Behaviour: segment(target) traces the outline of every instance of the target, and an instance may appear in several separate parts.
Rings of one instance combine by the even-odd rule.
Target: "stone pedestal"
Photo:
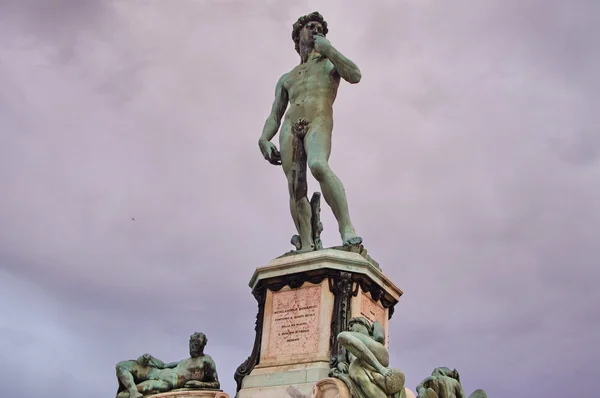
[[[146,398],[229,398],[229,395],[219,390],[202,390],[182,389],[178,389],[167,392],[151,395]]]
[[[302,254],[283,256],[270,262],[268,266],[257,268],[249,284],[258,303],[255,344],[251,355],[237,370],[235,376],[239,398],[300,397],[311,397],[316,382],[329,376],[331,364],[335,362],[342,349],[337,343],[337,334],[347,329],[347,323],[352,317],[362,316],[372,321],[380,321],[388,333],[388,319],[403,292],[384,276],[376,263],[366,256],[337,249],[326,249]]]

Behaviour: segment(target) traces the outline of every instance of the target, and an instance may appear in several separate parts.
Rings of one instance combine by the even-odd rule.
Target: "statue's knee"
[[[329,166],[326,160],[317,159],[319,160],[309,160],[308,165],[310,169],[312,174],[317,181],[321,181],[326,175],[329,171]]]
[[[350,336],[350,332],[346,331],[344,331],[339,333],[337,338],[340,343],[344,345],[348,343],[349,341]]]

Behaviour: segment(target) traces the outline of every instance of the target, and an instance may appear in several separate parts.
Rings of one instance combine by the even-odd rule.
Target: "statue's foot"
[[[308,244],[308,245],[302,243],[302,239],[298,235],[294,235],[291,239],[291,243],[296,247],[295,253],[301,253],[310,252],[315,250],[315,246],[314,241],[312,244]]]
[[[307,246],[303,246],[295,251],[297,252],[295,253],[302,253],[311,252],[315,250],[315,249],[314,245],[311,245]]]
[[[301,241],[301,239],[299,235],[293,235],[291,239],[291,244],[296,247],[296,250],[300,250],[302,246]]]
[[[358,236],[355,232],[348,232],[342,234],[343,245],[345,246],[360,245],[362,242],[362,238]]]
[[[381,367],[378,371],[384,378],[389,377],[391,376],[393,372],[391,368]]]

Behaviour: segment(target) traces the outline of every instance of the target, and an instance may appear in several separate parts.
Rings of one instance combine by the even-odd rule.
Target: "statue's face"
[[[368,336],[369,334],[369,332],[367,328],[363,325],[359,323],[354,323],[351,328],[351,331],[354,332],[363,334]]]
[[[314,36],[319,34],[323,36],[323,27],[321,23],[317,21],[310,21],[305,25],[300,32],[300,43],[305,44],[312,45],[314,42]]]
[[[203,351],[205,346],[205,342],[203,340],[199,339],[193,339],[195,340],[190,340],[189,347],[190,357],[195,358],[203,355]]]

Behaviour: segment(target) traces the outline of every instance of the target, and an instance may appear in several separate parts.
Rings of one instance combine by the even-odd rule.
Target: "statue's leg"
[[[350,378],[351,378],[357,387],[361,389],[365,396],[372,398],[388,398],[387,394],[380,388],[374,383],[370,376],[365,369],[364,369],[360,360],[355,360],[350,364],[349,371]]]
[[[148,380],[143,382],[138,385],[138,391],[145,395],[153,393],[158,393],[170,391],[174,387],[169,383],[162,380]]]
[[[331,169],[328,162],[331,150],[331,138],[332,126],[321,123],[313,123],[310,128],[304,140],[307,157],[308,165],[314,178],[319,182],[326,202],[330,206],[335,217],[338,222],[339,230],[344,244],[359,244],[363,241],[356,233],[351,221],[344,187],[341,181]]]
[[[299,251],[312,251],[314,248],[314,243],[312,238],[311,221],[311,210],[307,195],[308,187],[306,177],[307,166],[306,163],[306,156],[297,156],[299,155],[297,146],[302,144],[292,133],[290,122],[285,122],[280,131],[280,150],[282,162],[282,167],[287,179],[290,198],[290,211],[301,240],[302,247]],[[305,154],[302,147],[302,154]]]
[[[389,363],[389,355],[384,346],[370,338],[370,337],[360,333],[345,331],[338,335],[337,340],[352,354],[357,358],[363,361],[384,376],[388,375],[389,371],[386,367]]]
[[[120,363],[116,365],[116,373],[117,377],[129,393],[129,398],[140,398],[143,396],[138,390],[136,385],[135,380],[132,374],[128,368]]]

